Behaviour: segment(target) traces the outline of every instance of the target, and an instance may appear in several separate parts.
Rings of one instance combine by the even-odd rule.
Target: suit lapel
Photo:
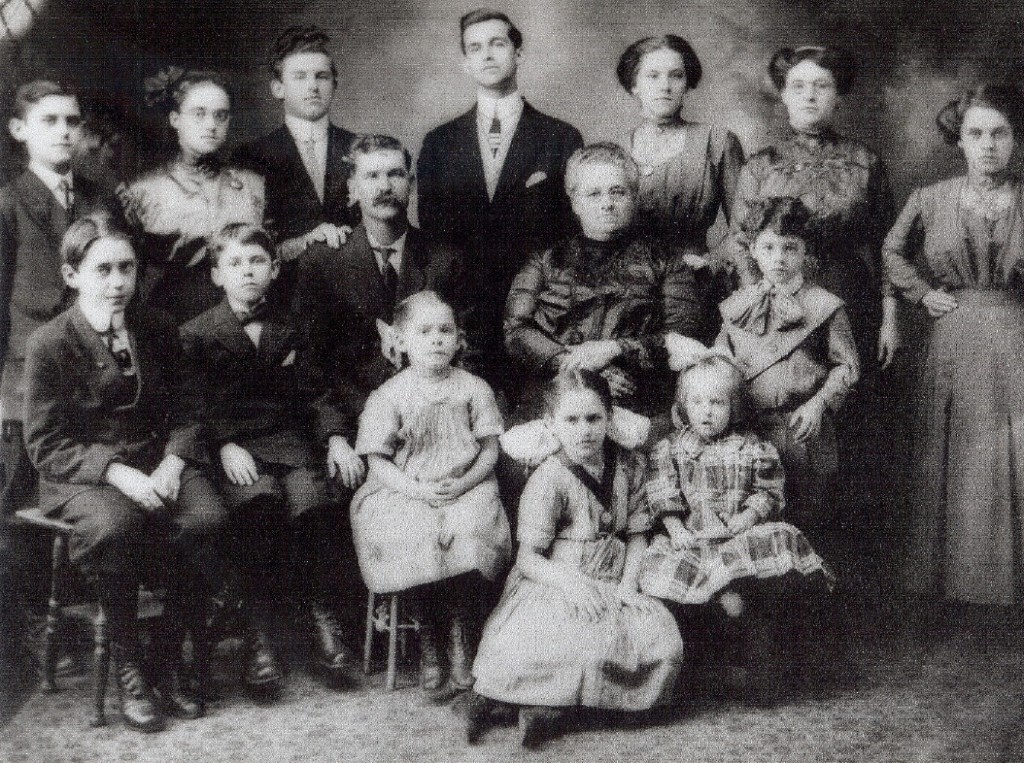
[[[82,348],[85,360],[89,367],[87,377],[94,388],[102,390],[117,382],[122,374],[117,363],[104,341],[90,324],[76,302],[70,309],[70,324],[78,344]],[[141,391],[144,371],[134,340],[131,347],[138,377],[138,390]]]
[[[215,307],[214,322],[214,336],[226,348],[239,355],[255,355],[256,347],[245,332],[225,298]]]
[[[429,253],[422,235],[419,230],[410,225],[407,232],[405,247],[402,259],[401,270],[399,274],[397,300],[401,300],[416,292],[426,288],[426,271],[429,265]]]
[[[268,361],[274,363],[284,362],[286,356],[282,354],[282,349],[288,345],[294,333],[294,329],[287,321],[283,320],[281,315],[272,310],[263,325],[260,337],[259,354]]]
[[[54,231],[59,239],[63,234],[66,224],[58,230],[52,223],[61,221],[54,219],[56,209],[60,207],[50,190],[34,172],[28,170],[17,179],[18,195],[29,216],[41,229]]]
[[[475,105],[471,110],[458,119],[454,150],[449,158],[458,167],[456,177],[460,178],[459,184],[470,191],[467,198],[474,196],[482,198],[485,203],[489,203],[485,176],[477,129],[477,109]]]
[[[368,240],[365,227],[361,224],[356,227],[351,236],[352,248],[349,254],[351,271],[343,276],[351,281],[351,287],[365,292],[368,311],[375,314],[380,314],[384,312],[384,283],[375,255]]]
[[[536,113],[530,105],[524,102],[523,110],[518,123],[496,187],[493,203],[506,196],[513,194],[526,180],[526,174],[533,166],[533,158],[540,140],[537,130]]]
[[[279,128],[278,138],[279,146],[283,160],[286,164],[286,172],[299,178],[298,183],[301,187],[304,195],[308,197],[320,207],[321,203],[312,180],[309,176],[297,145],[291,132],[285,125]],[[330,142],[328,148],[328,167],[330,162]]]
[[[345,199],[347,195],[346,183],[348,178],[345,164],[350,140],[349,134],[344,130],[332,124],[329,124],[325,182],[325,190],[324,207],[330,206],[338,198]]]

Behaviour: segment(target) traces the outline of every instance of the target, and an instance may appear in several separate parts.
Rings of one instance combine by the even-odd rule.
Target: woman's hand
[[[889,367],[895,358],[897,353],[901,346],[901,338],[896,320],[891,319],[883,319],[878,338],[878,352],[877,359],[880,365],[883,370]]]
[[[181,481],[181,475],[185,466],[184,460],[174,454],[168,454],[160,463],[150,476],[157,494],[165,501],[172,503],[177,502]]]
[[[607,366],[621,354],[621,348],[616,340],[591,340],[570,347],[560,363],[560,370],[565,371],[581,370],[600,371]]]
[[[603,376],[608,383],[611,394],[614,399],[619,399],[632,396],[636,391],[636,384],[626,372],[614,365],[609,365],[599,372]]]
[[[752,509],[747,509],[734,515],[727,520],[726,525],[728,529],[734,536],[742,533],[752,528],[758,522],[758,514]]]
[[[334,249],[338,249],[346,243],[348,235],[353,231],[349,226],[339,226],[326,222],[321,224],[304,235],[303,238],[307,247],[314,243],[323,243],[329,247]]]
[[[817,436],[820,432],[826,404],[817,397],[813,397],[796,409],[789,419],[789,425],[794,431],[794,438],[797,443],[803,443]]]
[[[363,461],[342,435],[332,435],[328,441],[327,466],[329,478],[339,480],[344,487],[353,491],[364,480],[366,467]]]
[[[150,513],[158,511],[164,507],[164,503],[157,491],[152,478],[139,470],[121,463],[114,462],[108,466],[104,475],[105,481],[123,494],[143,509]]]
[[[930,316],[934,318],[939,318],[954,310],[958,307],[958,302],[954,296],[943,290],[939,289],[927,292],[922,299],[921,303],[927,310]]]
[[[234,443],[228,443],[221,447],[220,453],[221,465],[229,480],[232,484],[240,486],[252,486],[259,478],[257,466],[253,457],[248,451]]]

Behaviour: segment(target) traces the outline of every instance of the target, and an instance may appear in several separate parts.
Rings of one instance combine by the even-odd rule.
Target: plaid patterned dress
[[[650,507],[658,517],[677,515],[698,538],[696,544],[676,550],[664,534],[655,538],[642,561],[640,588],[644,593],[683,604],[704,604],[738,578],[776,578],[790,572],[821,577],[830,586],[833,575],[798,528],[778,520],[784,507],[784,472],[775,447],[751,434],[731,433],[709,443],[687,426],[657,444],[646,489]],[[729,518],[748,509],[754,510],[760,519],[752,528],[733,537],[725,527]]]

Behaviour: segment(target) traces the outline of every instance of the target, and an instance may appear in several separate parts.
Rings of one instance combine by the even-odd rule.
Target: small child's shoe
[[[520,747],[531,749],[537,748],[544,742],[552,739],[558,736],[562,726],[563,712],[559,708],[547,707],[533,707],[525,706],[519,709],[518,727]]]
[[[468,695],[468,700],[466,710],[466,739],[468,744],[473,745],[477,743],[482,735],[493,724],[493,716],[494,702],[488,698],[471,691]]]

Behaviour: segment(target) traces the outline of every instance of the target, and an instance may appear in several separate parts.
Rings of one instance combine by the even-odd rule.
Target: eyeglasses
[[[222,125],[229,122],[231,115],[229,111],[225,109],[210,111],[204,108],[197,107],[183,111],[182,113],[195,122],[201,122],[205,120],[207,116],[211,116],[216,124]]]

